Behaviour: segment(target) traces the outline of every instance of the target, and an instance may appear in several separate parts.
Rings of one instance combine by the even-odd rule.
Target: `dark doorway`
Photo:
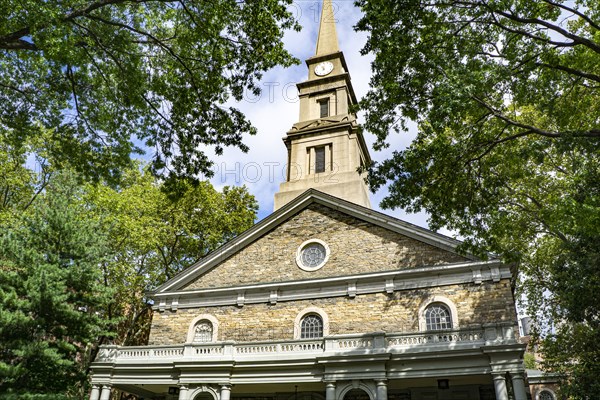
[[[345,394],[344,399],[345,400],[370,400],[369,396],[364,390],[360,389],[353,389],[351,390]]]
[[[194,400],[214,400],[214,398],[212,394],[208,392],[200,392],[202,393],[198,393],[194,398]]]

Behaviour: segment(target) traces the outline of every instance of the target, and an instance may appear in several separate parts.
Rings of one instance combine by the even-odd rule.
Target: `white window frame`
[[[330,255],[330,249],[328,245],[323,241],[319,239],[313,239],[315,238],[304,241],[298,248],[296,254],[296,263],[299,268],[305,271],[310,272],[316,271],[320,269],[325,266],[329,259]],[[302,251],[304,247],[312,243],[317,243],[321,245],[325,248],[325,257],[323,261],[315,267],[311,267],[305,266],[302,262]]]
[[[446,306],[449,310],[452,324],[451,329],[459,329],[458,318],[458,312],[456,307],[451,300],[444,296],[438,295],[430,296],[430,297],[423,301],[419,309],[418,317],[419,321],[419,331],[427,331],[426,312],[427,308],[431,305],[435,303],[440,303]]]
[[[329,319],[327,313],[323,309],[316,307],[309,307],[304,309],[299,313],[295,319],[294,326],[294,339],[301,339],[301,326],[303,318],[311,314],[316,314],[320,316],[322,320],[323,324],[323,337],[329,336]]]
[[[212,338],[211,342],[216,342],[218,338],[218,331],[219,323],[217,319],[213,315],[207,314],[202,314],[193,319],[189,325],[186,343],[193,343],[194,338],[195,334],[195,328],[197,323],[203,320],[208,320],[212,325]],[[202,342],[205,343],[211,343],[209,342]]]

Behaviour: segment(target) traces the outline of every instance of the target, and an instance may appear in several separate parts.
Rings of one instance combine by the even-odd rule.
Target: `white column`
[[[111,386],[109,385],[103,385],[102,388],[100,398],[100,400],[110,400],[111,392]]]
[[[387,381],[385,380],[377,380],[376,383],[376,400],[388,400],[387,387]]]
[[[326,382],[326,400],[335,400],[336,390],[336,386],[335,382]]]
[[[512,383],[515,399],[516,400],[527,400],[526,392],[524,382],[524,378],[522,373],[512,373],[511,376]]]
[[[221,385],[220,398],[220,400],[230,400],[231,386],[229,385]]]
[[[93,384],[91,390],[89,400],[99,400],[100,392],[100,386],[95,384]]]
[[[505,378],[504,374],[493,374],[493,378],[496,396],[496,400],[508,400],[508,395]]]
[[[178,399],[181,400],[188,400],[188,387],[185,385],[180,385],[179,388],[179,395]]]

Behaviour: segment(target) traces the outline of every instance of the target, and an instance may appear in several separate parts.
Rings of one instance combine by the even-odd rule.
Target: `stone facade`
[[[466,261],[465,257],[430,245],[350,216],[321,205],[313,204],[283,223],[268,233],[189,284],[185,289],[224,287],[247,284],[290,281],[385,271]],[[327,243],[331,251],[330,258],[324,267],[316,271],[308,272],[301,269],[296,265],[296,252],[299,246],[308,239],[320,239]]]
[[[418,332],[418,310],[422,303],[432,296],[445,296],[456,306],[458,317],[458,326],[462,328],[503,321],[516,321],[514,302],[509,280],[504,279],[497,283],[485,282],[479,285],[475,284],[452,285],[427,289],[398,291],[392,294],[381,293],[348,297],[337,297],[286,302],[274,304],[252,304],[241,307],[229,306],[182,309],[172,312],[155,313],[151,330],[150,345],[180,344],[185,342],[191,322],[199,315],[206,314],[214,316],[219,322],[219,341],[246,341],[293,340],[294,324],[297,315],[309,307],[318,307],[328,315],[331,335],[362,333],[379,331],[390,332]]]

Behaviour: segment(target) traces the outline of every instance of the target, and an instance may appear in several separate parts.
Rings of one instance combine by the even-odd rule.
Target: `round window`
[[[298,248],[296,259],[297,266],[306,271],[314,271],[319,269],[325,265],[329,257],[329,249],[326,243],[317,239],[313,239],[305,242]]]
[[[554,396],[550,391],[546,390],[542,390],[539,394],[538,396],[539,400],[555,400]]]

